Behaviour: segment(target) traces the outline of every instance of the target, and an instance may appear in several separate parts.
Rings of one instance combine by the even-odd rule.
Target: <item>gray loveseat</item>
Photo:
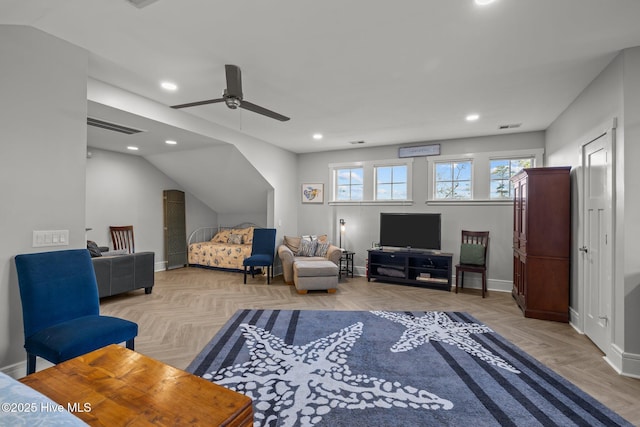
[[[144,288],[146,294],[150,294],[154,285],[154,262],[155,256],[154,252],[137,252],[139,253],[111,256],[102,256],[92,258],[98,286],[99,296],[100,298],[114,295],[138,289]]]

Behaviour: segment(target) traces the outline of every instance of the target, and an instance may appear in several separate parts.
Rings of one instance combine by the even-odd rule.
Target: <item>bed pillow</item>
[[[483,245],[475,244],[467,244],[463,243],[461,246],[460,255],[460,263],[463,264],[480,265],[484,265],[485,262],[484,257],[484,252],[485,250]]]
[[[214,236],[211,241],[213,243],[228,243],[229,235],[231,234],[231,230],[227,229],[226,230],[222,230],[217,233]]]
[[[254,227],[248,227],[246,232],[242,237],[242,243],[245,244],[252,244],[253,241]]]
[[[317,245],[317,241],[315,240],[311,241],[303,239],[301,239],[300,244],[299,250],[296,255],[301,256],[308,257],[315,256],[316,249]]]
[[[242,244],[242,242],[243,236],[240,234],[236,234],[231,233],[229,236],[227,243],[232,244]]]

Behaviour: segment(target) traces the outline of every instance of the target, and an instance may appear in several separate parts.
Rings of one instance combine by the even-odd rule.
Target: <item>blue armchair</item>
[[[246,258],[243,262],[244,270],[244,284],[246,284],[247,274],[247,269],[250,269],[253,278],[254,276],[254,267],[267,267],[267,283],[270,284],[270,278],[273,277],[273,267],[275,251],[275,247],[276,229],[268,228],[255,228],[253,234],[252,249],[251,256]]]
[[[56,364],[111,344],[126,342],[127,348],[133,349],[138,330],[138,324],[126,320],[99,314],[99,299],[95,273],[89,252],[85,249],[77,249],[20,255],[15,256],[23,313],[25,347],[27,354],[27,375],[36,371],[36,355]]]

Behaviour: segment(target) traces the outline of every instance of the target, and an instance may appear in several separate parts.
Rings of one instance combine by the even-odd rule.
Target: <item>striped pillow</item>
[[[315,255],[317,244],[318,243],[316,240],[310,241],[302,239],[300,243],[299,249],[297,255],[300,256],[310,257]]]
[[[319,242],[318,240],[317,247],[315,252],[315,256],[326,257],[330,243],[328,242]]]

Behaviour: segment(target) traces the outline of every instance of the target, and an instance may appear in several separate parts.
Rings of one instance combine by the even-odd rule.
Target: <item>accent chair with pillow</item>
[[[320,235],[316,236],[299,236],[295,237],[289,236],[284,236],[283,244],[278,247],[278,255],[282,263],[283,277],[286,284],[293,284],[294,280],[294,272],[293,265],[296,260],[307,261],[311,261],[315,260],[322,261],[331,261],[338,267],[342,253],[341,249],[329,242],[326,235]]]
[[[456,268],[456,283],[455,292],[458,293],[458,282],[463,289],[464,283],[464,272],[480,273],[482,277],[482,298],[484,298],[487,290],[486,285],[486,265],[487,251],[489,243],[489,231],[472,231],[462,230],[461,238],[460,261]]]

